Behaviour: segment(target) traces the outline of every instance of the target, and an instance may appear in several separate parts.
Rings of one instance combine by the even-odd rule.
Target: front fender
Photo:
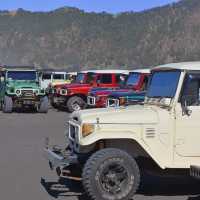
[[[104,140],[121,139],[125,139],[132,140],[140,145],[149,156],[157,163],[160,168],[165,169],[166,167],[165,162],[156,155],[152,150],[149,145],[145,143],[142,136],[143,134],[143,126],[141,125],[136,125],[130,126],[132,125],[125,125],[126,129],[122,125],[120,126],[114,130],[105,129],[97,130],[90,135],[86,137],[80,139],[79,143],[81,146],[83,148],[87,146],[93,145],[99,141]]]
[[[140,140],[141,138],[142,129],[141,125],[136,125],[138,126],[133,128],[133,127],[126,125],[127,128],[126,128],[123,126],[113,129],[98,129],[90,135],[89,136],[80,138],[80,145],[83,146],[88,146],[93,144],[101,140],[114,139],[127,139]]]

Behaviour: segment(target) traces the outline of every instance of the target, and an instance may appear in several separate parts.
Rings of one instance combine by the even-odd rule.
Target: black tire
[[[39,107],[38,108],[38,112],[41,113],[47,113],[48,112],[49,104],[48,97],[46,96],[42,98],[41,98]]]
[[[50,103],[53,108],[58,109],[59,108],[58,104],[54,103],[53,98],[55,97],[51,97],[50,99]]]
[[[13,102],[11,97],[7,96],[5,96],[3,101],[2,110],[4,113],[12,113],[13,107]]]
[[[121,150],[112,148],[108,148],[106,149],[100,150],[92,155],[86,163],[83,169],[82,178],[83,186],[89,197],[94,200],[112,200],[110,199],[119,200],[127,200],[131,199],[137,190],[139,186],[140,182],[140,173],[139,168],[135,160],[127,153]],[[110,172],[108,174],[106,170]]]
[[[0,108],[1,112],[3,108],[3,103],[4,102],[0,101]]]
[[[66,105],[69,112],[72,112],[81,110],[86,108],[86,103],[81,97],[77,96],[72,96],[74,97],[70,97],[67,101]]]

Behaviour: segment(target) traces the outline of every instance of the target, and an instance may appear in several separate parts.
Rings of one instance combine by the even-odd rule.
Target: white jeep
[[[73,113],[69,125],[69,145],[68,149],[69,153],[63,153],[57,149],[51,150],[47,147],[46,152],[52,168],[55,167],[59,175],[64,175],[65,169],[70,166],[79,165],[82,170],[82,180],[84,188],[91,199],[98,200],[127,200],[131,198],[137,190],[141,182],[141,171],[147,168],[156,171],[168,173],[172,170],[177,173],[183,171],[198,178],[200,177],[200,136],[200,62],[176,63],[168,64],[156,67],[152,71],[152,76],[148,88],[144,105],[138,105],[116,108],[98,109],[86,110]]]

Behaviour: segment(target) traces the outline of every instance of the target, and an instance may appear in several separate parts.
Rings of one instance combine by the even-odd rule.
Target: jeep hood
[[[76,88],[79,87],[77,88],[86,87],[91,87],[91,85],[89,84],[82,84],[74,83],[72,84],[66,84],[62,86],[62,89],[71,89]]]
[[[7,87],[10,87],[16,89],[26,88],[29,89],[38,89],[39,87],[39,86],[36,82],[32,81],[11,81],[13,82],[9,82],[7,85]]]
[[[71,117],[76,120],[77,120],[81,123],[97,123],[98,120],[100,124],[102,123],[123,124],[143,124],[154,123],[158,123],[158,114],[157,110],[152,107],[148,106],[139,105],[136,105],[132,106],[116,108],[112,108],[94,109],[80,111],[72,113]]]

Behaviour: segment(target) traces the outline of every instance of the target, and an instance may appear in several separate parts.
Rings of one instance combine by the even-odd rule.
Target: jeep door
[[[199,157],[200,155],[200,72],[196,73],[190,73],[186,74],[182,88],[181,94],[180,95],[179,102],[176,108],[176,126],[175,149],[175,153],[182,157]]]

